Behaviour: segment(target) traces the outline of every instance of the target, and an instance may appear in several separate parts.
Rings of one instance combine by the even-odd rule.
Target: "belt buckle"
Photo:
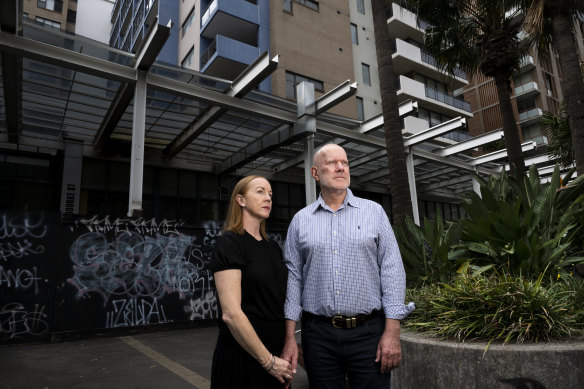
[[[334,328],[345,329],[355,328],[357,325],[356,321],[356,317],[348,317],[343,319],[343,316],[339,315],[337,315],[332,317],[331,324],[332,324]],[[341,323],[344,323],[344,325],[338,325],[335,320],[341,320]]]
[[[342,320],[342,316],[338,315],[334,316],[333,315],[331,322],[333,326],[333,327],[341,329],[341,328],[345,328],[341,326],[336,324],[335,320],[340,319],[338,320]]]

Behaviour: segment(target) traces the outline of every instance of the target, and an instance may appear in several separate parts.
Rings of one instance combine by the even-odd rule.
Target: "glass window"
[[[160,196],[176,196],[178,187],[178,175],[176,170],[164,169],[160,169],[159,186]]]
[[[295,0],[296,2],[305,6],[316,11],[319,11],[319,4],[317,1],[309,0]]]
[[[194,56],[194,46],[193,46],[181,62],[181,67],[185,68],[189,68],[192,64],[192,63]]]
[[[57,22],[47,19],[40,17],[35,17],[35,22],[39,23],[40,24],[58,29],[62,28],[61,27],[61,23]]]
[[[181,31],[181,36],[184,36],[192,24],[192,23],[194,16],[194,7],[193,7],[182,26]]]
[[[357,119],[361,121],[365,120],[364,119],[364,109],[363,100],[361,97],[357,97],[356,99],[357,105]]]
[[[283,0],[283,10],[286,12],[292,13],[292,0]]]
[[[370,68],[368,64],[362,63],[362,72],[364,86],[365,85],[371,86],[370,73]]]
[[[37,0],[37,5],[38,7],[57,12],[62,12],[63,1],[61,0]]]
[[[67,22],[75,24],[76,22],[76,11],[70,10],[68,10],[67,13]]]
[[[357,0],[357,9],[359,13],[364,14],[365,14],[364,0]]]
[[[351,23],[350,25],[352,42],[353,44],[358,45],[358,30],[356,25]]]
[[[296,98],[296,86],[302,82],[305,81],[312,83],[314,86],[315,91],[324,92],[324,87],[323,82],[306,77],[290,72],[286,72],[286,96],[290,98]]]

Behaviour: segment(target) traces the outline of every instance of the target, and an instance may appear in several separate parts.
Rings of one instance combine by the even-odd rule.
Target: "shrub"
[[[500,273],[494,273],[489,275],[461,275],[454,278],[451,282],[428,285],[418,289],[408,290],[408,298],[416,302],[416,308],[404,323],[405,328],[425,331],[438,337],[455,339],[459,341],[470,340],[485,340],[489,342],[500,340],[506,343],[511,341],[522,342],[584,336],[584,323],[581,319],[584,314],[584,281],[569,278],[569,281],[560,280],[547,285],[543,284],[541,275],[535,281]]]

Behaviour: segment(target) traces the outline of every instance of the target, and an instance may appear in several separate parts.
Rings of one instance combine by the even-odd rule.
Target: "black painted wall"
[[[193,322],[217,318],[217,298],[209,266],[216,238],[220,233],[220,223],[209,222],[194,226],[175,220],[136,219],[108,216],[79,218],[70,222],[61,222],[59,212],[36,212],[0,211],[0,343],[50,340],[60,334],[82,332],[100,332],[108,330]],[[282,243],[285,231],[281,228],[271,231],[270,238]]]

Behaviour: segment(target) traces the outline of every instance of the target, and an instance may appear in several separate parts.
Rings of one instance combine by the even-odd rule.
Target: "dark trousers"
[[[381,315],[364,324],[352,329],[339,329],[326,322],[313,319],[302,319],[302,325],[301,338],[304,362],[311,389],[345,389],[345,376],[349,378],[350,389],[390,389],[390,372],[381,375],[380,368],[380,363],[375,361],[378,344],[385,327],[385,318]]]

